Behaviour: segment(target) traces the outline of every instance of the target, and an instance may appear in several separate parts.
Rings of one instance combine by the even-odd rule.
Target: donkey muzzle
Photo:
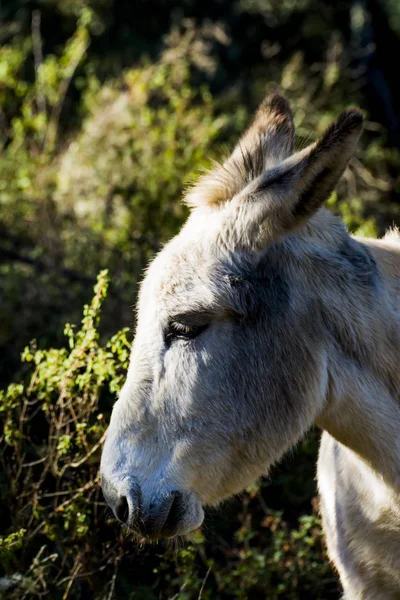
[[[171,538],[177,535],[184,535],[200,526],[204,517],[203,510],[198,500],[192,494],[175,490],[155,495],[149,502],[143,501],[139,486],[129,478],[124,479],[119,485],[102,478],[102,488],[104,497],[117,519],[138,535],[149,540],[165,538]]]

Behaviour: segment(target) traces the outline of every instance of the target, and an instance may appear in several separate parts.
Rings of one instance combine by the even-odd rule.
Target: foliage
[[[31,364],[31,375],[26,384],[11,384],[0,395],[0,412],[3,423],[1,461],[3,472],[7,482],[7,489],[2,489],[3,501],[9,500],[10,510],[3,517],[3,521],[19,524],[19,531],[2,540],[2,560],[9,569],[24,563],[15,555],[18,549],[27,557],[39,538],[52,546],[52,561],[47,561],[49,553],[39,548],[40,562],[37,553],[34,559],[47,570],[62,572],[58,559],[68,563],[77,552],[80,557],[85,551],[79,546],[91,529],[98,526],[97,505],[99,490],[97,470],[97,458],[105,433],[106,422],[99,406],[110,408],[103,396],[106,392],[115,394],[120,388],[126,371],[129,353],[126,329],[113,336],[105,345],[100,344],[97,328],[100,308],[107,291],[108,280],[106,271],[99,274],[94,297],[90,305],[85,306],[81,327],[77,331],[70,325],[65,326],[66,348],[43,350],[37,349],[34,344],[24,350],[21,360]],[[41,589],[44,581],[31,579],[37,575],[33,568],[18,586],[18,593]]]
[[[78,21],[77,29],[58,56],[45,57],[39,68],[38,77],[32,84],[24,82],[24,97],[18,113],[11,118],[11,127],[0,165],[0,233],[3,239],[0,253],[6,260],[0,264],[2,306],[5,314],[19,313],[20,319],[13,321],[5,319],[0,327],[0,347],[6,348],[12,338],[16,348],[45,329],[44,340],[48,343],[60,342],[61,318],[77,320],[77,311],[98,271],[106,266],[113,271],[113,307],[109,309],[118,317],[108,329],[109,333],[128,321],[137,290],[132,284],[159,247],[174,234],[186,216],[186,210],[180,202],[182,191],[198,169],[209,163],[216,139],[222,140],[243,127],[245,111],[237,109],[230,114],[217,115],[213,99],[206,85],[191,87],[192,65],[185,53],[200,35],[187,22],[184,33],[171,36],[167,50],[155,64],[143,59],[139,66],[127,70],[119,77],[102,86],[89,67],[79,78],[82,97],[80,130],[66,137],[62,146],[56,144],[61,112],[73,71],[84,61],[90,33],[85,10]],[[1,50],[5,62],[13,62],[6,47]],[[202,64],[198,53],[196,59],[197,69]],[[21,297],[28,300],[20,310]],[[18,368],[15,356],[11,368]]]

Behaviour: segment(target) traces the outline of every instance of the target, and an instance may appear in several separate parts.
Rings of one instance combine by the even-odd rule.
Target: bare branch
[[[41,14],[40,10],[34,10],[32,13],[31,30],[34,59],[34,64],[36,80],[36,91],[37,105],[40,113],[46,114],[47,109],[46,106],[46,100],[41,88],[40,69],[43,62],[42,40],[41,33]]]

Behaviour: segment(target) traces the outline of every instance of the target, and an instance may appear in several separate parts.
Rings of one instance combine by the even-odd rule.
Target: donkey
[[[314,424],[324,429],[318,463],[318,479],[322,513],[329,554],[339,573],[347,600],[400,599],[400,353],[400,239],[395,231],[379,241],[351,238],[341,221],[322,206],[346,168],[362,130],[362,114],[356,109],[347,110],[330,126],[320,140],[293,155],[294,123],[287,100],[276,92],[262,103],[253,121],[226,162],[203,176],[185,196],[192,213],[178,235],[161,251],[149,267],[139,293],[137,328],[126,382],[115,405],[101,460],[101,477],[104,494],[115,515],[137,533],[149,539],[183,536],[202,525],[204,505],[214,505],[245,488],[277,462]]]

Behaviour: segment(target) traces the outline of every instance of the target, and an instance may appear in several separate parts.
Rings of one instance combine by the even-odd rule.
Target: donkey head
[[[102,457],[101,472],[104,495],[117,517],[146,538],[167,537],[190,532],[203,522],[203,505],[214,504],[240,491],[264,473],[293,445],[320,416],[328,402],[329,372],[329,353],[324,316],[328,299],[345,304],[350,256],[355,252],[359,261],[352,260],[351,268],[363,268],[367,262],[340,222],[320,207],[333,191],[351,156],[362,129],[362,115],[355,109],[342,113],[318,142],[293,155],[294,126],[289,106],[283,97],[275,93],[261,105],[252,123],[227,161],[202,178],[185,198],[193,211],[180,232],[151,263],[142,285],[138,305],[138,321],[127,380],[115,405]]]

